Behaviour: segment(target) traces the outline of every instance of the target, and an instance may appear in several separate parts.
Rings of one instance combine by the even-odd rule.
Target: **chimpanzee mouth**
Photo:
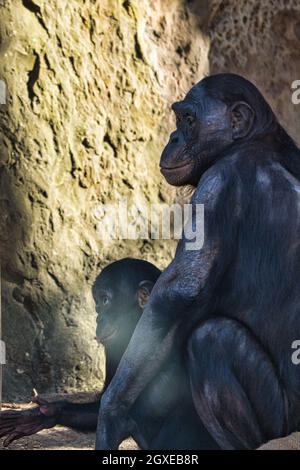
[[[105,335],[101,335],[99,338],[100,342],[105,342],[115,337],[118,331],[117,330],[116,328],[115,330],[114,330],[110,332]]]
[[[108,341],[115,337],[117,333],[117,329],[114,329],[113,331],[106,333],[108,334],[102,335],[102,334],[97,337],[96,338],[99,343],[104,343]]]
[[[164,174],[165,172],[165,174],[180,170],[180,171],[190,166],[193,164],[193,160],[189,159],[177,166],[169,167],[160,166],[160,171]]]

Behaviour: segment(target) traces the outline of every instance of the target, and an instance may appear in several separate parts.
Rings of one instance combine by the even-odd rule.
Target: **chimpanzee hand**
[[[96,450],[117,450],[119,445],[128,435],[124,421],[125,421],[119,413],[115,412],[111,412],[104,409],[100,409],[98,421],[96,441]]]
[[[32,401],[38,405],[37,407],[23,410],[9,410],[0,412],[0,438],[7,436],[3,443],[5,447],[9,446],[12,442],[25,436],[28,436],[36,433],[44,429],[48,429],[55,426],[60,415],[64,404],[63,401],[51,403],[37,396],[32,398]]]
[[[112,408],[108,401],[107,403],[103,395],[100,410],[98,418],[98,422],[96,440],[96,450],[117,450],[122,441],[130,436],[140,435],[139,434],[136,423],[132,419],[126,409],[121,405],[116,408]]]

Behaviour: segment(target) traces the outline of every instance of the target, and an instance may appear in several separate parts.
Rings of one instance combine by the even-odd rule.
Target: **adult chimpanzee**
[[[182,363],[181,357],[173,356],[163,369],[145,389],[130,411],[137,426],[133,436],[142,449],[194,449],[200,444],[203,448],[214,449],[218,447],[201,423],[194,407],[187,376],[186,369]],[[98,314],[97,323],[97,339],[105,346],[106,356],[106,377],[104,390],[108,387],[131,337],[152,289],[161,272],[152,264],[142,260],[126,258],[113,263],[106,267],[97,278],[93,288],[93,294]],[[64,401],[59,401],[50,403],[36,396],[33,400],[40,406],[22,411],[11,410],[0,412],[0,437],[7,436],[4,445],[8,445],[15,440],[35,433],[41,430],[60,424],[80,430],[96,430],[100,399],[93,403],[77,404]]]
[[[222,449],[254,448],[263,442],[299,429],[300,421],[300,368],[291,361],[293,341],[300,338],[300,293],[298,284],[300,272],[300,151],[278,122],[272,110],[255,86],[240,76],[229,74],[220,74],[205,78],[191,89],[183,100],[172,105],[178,125],[161,157],[161,172],[170,184],[177,186],[191,184],[197,186],[191,205],[205,204],[205,239],[203,247],[197,251],[187,250],[185,235],[179,243],[174,260],[159,278],[116,373],[101,400],[96,447],[100,449],[115,449],[123,438],[136,430],[130,410],[144,389],[184,341],[188,340],[189,360],[188,364],[195,407],[204,424]],[[194,213],[192,223],[196,226]]]

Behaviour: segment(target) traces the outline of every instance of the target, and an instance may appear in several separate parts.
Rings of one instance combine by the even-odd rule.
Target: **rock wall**
[[[99,204],[114,203],[125,197],[139,207],[146,203],[171,202],[177,194],[163,182],[158,170],[159,154],[174,123],[169,108],[173,101],[183,96],[187,89],[209,72],[230,71],[241,73],[259,85],[295,139],[299,134],[298,108],[291,103],[291,82],[299,78],[300,9],[297,0],[210,0],[0,0],[0,78],[7,83],[7,105],[0,105],[0,249],[2,269],[3,327],[9,357],[4,377],[5,397],[15,398],[28,397],[34,385],[40,392],[100,388],[103,378],[103,355],[94,341],[95,315],[90,289],[96,275],[107,262],[126,256],[145,258],[163,268],[174,254],[174,243],[169,241],[148,241],[101,240],[97,229]]]
[[[0,165],[0,208],[1,214],[0,241],[3,287],[3,330],[8,352],[8,361],[4,376],[5,398],[29,397],[33,386],[41,391],[100,388],[103,378],[103,356],[95,341],[95,312],[90,290],[95,276],[108,262],[126,256],[144,257],[163,268],[172,257],[175,245],[171,242],[100,240],[97,230],[99,204],[116,202],[121,198],[127,197],[141,208],[143,203],[158,203],[172,200],[174,193],[164,182],[158,171],[158,158],[170,129],[173,125],[168,106],[207,71],[208,41],[197,27],[195,15],[179,0],[168,1],[64,0],[9,0],[0,2],[0,78],[7,83],[7,106],[1,106]]]
[[[295,0],[192,0],[188,2],[190,10],[198,17],[198,24],[204,34],[208,35],[210,41],[209,64],[210,73],[228,72],[239,73],[254,82],[267,98],[280,120],[295,140],[300,144],[300,105],[294,105],[291,100],[292,93],[291,88],[292,81],[300,79],[300,2]]]

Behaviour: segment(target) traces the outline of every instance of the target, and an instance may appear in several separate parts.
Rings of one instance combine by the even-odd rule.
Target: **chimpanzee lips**
[[[115,329],[105,334],[101,334],[96,337],[96,340],[101,343],[102,343],[106,342],[111,339],[116,335],[117,331],[117,329]]]
[[[194,162],[190,159],[183,162],[180,166],[172,167],[165,167],[161,165],[160,171],[168,183],[175,186],[181,186],[190,182],[189,179],[192,171],[194,167]]]
[[[168,167],[161,165],[160,166],[161,172],[168,171],[174,171],[184,169],[186,166],[186,168],[192,164],[193,162],[194,161],[190,159],[188,160],[184,160],[186,161],[182,162],[176,166]]]

